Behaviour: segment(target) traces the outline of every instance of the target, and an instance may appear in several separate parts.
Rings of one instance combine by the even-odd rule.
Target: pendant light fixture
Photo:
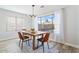
[[[34,9],[35,5],[32,5],[32,15],[30,15],[32,19],[33,18],[37,16],[34,15]]]

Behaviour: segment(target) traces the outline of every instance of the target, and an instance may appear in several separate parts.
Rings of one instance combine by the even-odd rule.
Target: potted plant
[[[34,33],[35,33],[35,29],[33,28],[31,28],[31,32]]]

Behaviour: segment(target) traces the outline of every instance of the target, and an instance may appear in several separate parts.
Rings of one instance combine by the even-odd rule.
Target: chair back
[[[24,40],[24,39],[21,33],[19,31],[18,33],[20,40]]]
[[[23,35],[27,35],[27,33],[23,32],[22,33]]]
[[[43,41],[46,42],[50,39],[49,38],[50,33],[45,33],[45,36],[43,37]]]

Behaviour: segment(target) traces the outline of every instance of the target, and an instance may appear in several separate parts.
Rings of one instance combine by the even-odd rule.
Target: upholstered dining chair
[[[20,41],[19,42],[19,47],[21,44],[21,50],[23,47],[23,42],[27,42],[27,40],[29,44],[29,40],[30,40],[28,36],[22,36],[24,35],[20,32],[18,32],[19,37]]]
[[[39,44],[39,40],[42,44],[43,48],[43,53],[44,51],[44,42],[47,42],[48,48],[49,50],[49,43],[48,42],[50,33],[47,33],[43,34],[43,37],[37,39],[37,48]]]

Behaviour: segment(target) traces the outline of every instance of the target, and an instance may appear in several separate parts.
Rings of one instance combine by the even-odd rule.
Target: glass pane
[[[49,16],[44,16],[38,17],[41,19],[38,19],[38,29],[41,30],[50,30],[54,29],[53,18],[56,16],[52,15],[47,15]]]

